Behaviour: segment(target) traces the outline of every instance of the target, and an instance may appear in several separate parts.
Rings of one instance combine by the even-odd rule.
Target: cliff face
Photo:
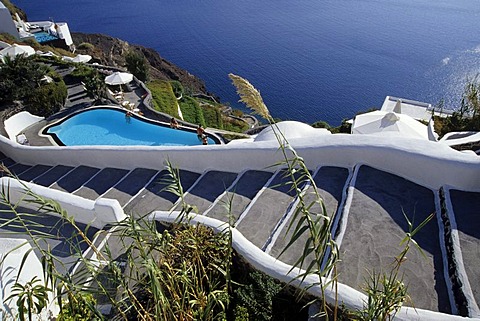
[[[121,67],[125,66],[125,61],[124,56],[131,50],[142,52],[150,64],[150,79],[175,80],[180,81],[184,87],[188,88],[194,93],[202,93],[209,94],[203,81],[195,76],[164,59],[153,49],[144,47],[139,45],[130,44],[120,39],[101,34],[72,33],[72,37],[75,45],[78,48],[76,53],[87,54],[93,56],[98,63],[106,65]],[[95,47],[85,46],[78,46],[83,43],[90,43]]]

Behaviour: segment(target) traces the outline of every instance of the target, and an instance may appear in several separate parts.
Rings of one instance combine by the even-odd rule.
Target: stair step
[[[15,164],[17,163],[12,159],[10,158],[5,158],[0,161],[4,166],[8,168],[9,167],[10,167]]]
[[[229,188],[236,178],[237,174],[229,172],[217,171],[209,171],[204,174],[190,191],[185,195],[184,199],[187,204],[195,206],[200,214],[207,210],[220,195]]]
[[[86,182],[90,179],[97,173],[98,173],[100,169],[86,166],[79,166],[49,187],[51,188],[59,190],[70,193],[72,193],[78,189]]]
[[[463,264],[468,282],[470,285],[476,305],[480,306],[480,293],[479,289],[480,281],[480,271],[478,267],[480,264],[480,192],[470,192],[455,190],[449,190],[450,200],[452,206],[454,219],[456,223],[456,228],[458,235],[458,239],[461,249],[461,256],[463,260]]]
[[[150,184],[125,207],[125,212],[129,214],[144,215],[148,214],[156,210],[170,210],[179,197],[169,192],[162,190],[168,185],[165,179],[168,178],[168,171],[164,170],[157,174]],[[179,173],[183,191],[187,191],[195,182],[200,176],[200,174],[184,170],[180,170]]]
[[[328,216],[332,217],[337,213],[338,207],[342,200],[343,191],[345,187],[349,173],[348,169],[337,167],[321,167],[315,175],[314,180],[318,191],[324,203]],[[276,257],[282,252],[292,237],[293,231],[300,220],[300,215],[294,222],[290,231],[286,232],[292,221],[292,217],[289,218],[282,227],[282,229],[278,236],[272,241],[274,242],[269,254]],[[298,259],[304,248],[305,243],[308,237],[308,232],[306,232],[286,251],[283,254],[280,258],[283,262],[290,264],[294,264]],[[313,194],[313,188],[310,186],[307,190],[305,196],[305,203],[307,206],[316,199]],[[310,213],[322,213],[322,209],[316,204],[311,208]],[[313,253],[306,261],[306,267],[313,259]]]
[[[18,176],[22,173],[32,168],[33,167],[29,165],[25,165],[23,164],[18,163],[9,168],[9,169],[13,175]]]
[[[44,165],[35,165],[28,170],[18,175],[19,178],[24,181],[31,181],[36,178],[42,175],[54,167],[50,166]]]
[[[113,168],[104,168],[89,181],[83,186],[74,192],[74,194],[88,199],[95,200],[110,189],[113,186],[119,182],[124,176],[128,174],[128,170]]]
[[[294,200],[295,192],[291,190],[290,177],[284,177],[285,171],[280,171],[275,176],[266,189],[262,191],[260,195],[246,212],[242,214],[237,223],[237,229],[248,239],[259,248],[263,249],[266,243],[278,222],[285,216]]]
[[[339,281],[360,290],[364,288],[365,280],[368,276],[366,269],[376,267],[377,272],[381,269],[389,271],[396,256],[400,254],[404,247],[399,244],[409,230],[404,213],[416,228],[427,216],[436,211],[433,191],[397,176],[366,166],[360,166],[355,183],[352,201],[347,217],[345,233],[340,245],[341,261],[337,267]],[[449,313],[451,310],[444,273],[443,257],[440,245],[439,226],[435,217],[417,233],[414,238],[424,253],[425,258],[413,245],[407,256],[407,260],[402,265],[400,274],[404,273],[404,282],[409,285],[409,292],[416,307],[419,308]]]
[[[33,183],[47,187],[51,185],[59,179],[69,172],[74,169],[74,167],[61,165],[59,165],[52,168],[44,174],[38,177],[33,180]]]
[[[229,222],[228,211],[225,206],[230,202],[231,214],[234,223],[236,221],[262,187],[264,187],[268,180],[272,177],[273,173],[269,172],[253,170],[249,170],[243,174],[237,182],[232,188],[231,191],[228,192],[204,215],[221,220],[225,222]]]
[[[145,187],[154,176],[157,172],[157,170],[142,168],[137,168],[130,172],[127,176],[111,189],[101,197],[115,199],[119,202],[122,207],[130,201],[141,189]]]

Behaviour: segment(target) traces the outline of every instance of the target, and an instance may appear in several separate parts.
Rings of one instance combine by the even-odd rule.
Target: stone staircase
[[[332,219],[332,231],[339,247],[341,261],[338,266],[339,281],[361,291],[368,276],[368,271],[387,271],[403,247],[400,243],[409,229],[405,216],[416,226],[432,213],[437,214],[414,238],[423,252],[418,251],[413,245],[401,270],[416,308],[450,313],[475,314],[478,310],[480,273],[476,267],[480,262],[480,193],[448,190],[442,199],[439,193],[392,174],[364,165],[358,165],[352,169],[329,166],[320,167],[312,172],[315,182],[324,201],[327,213]],[[265,252],[276,257],[282,252],[292,233],[288,229],[298,202],[282,170],[272,172],[247,169],[239,174],[213,170],[197,173],[179,170],[185,202],[195,206],[198,213],[226,222],[231,222],[250,241]],[[32,166],[16,163],[4,155],[0,155],[0,161],[22,180],[94,200],[100,197],[116,199],[128,215],[144,215],[156,210],[166,211],[179,208],[177,196],[164,190],[167,185],[165,178],[166,170],[141,168],[130,170],[114,168],[103,168],[38,165]],[[305,236],[281,255],[280,260],[289,264],[296,262],[303,250]],[[312,185],[300,186],[308,204],[312,199]],[[452,289],[452,279],[461,280],[456,293]],[[317,204],[313,211],[322,211]],[[447,208],[446,214],[442,216],[442,208]],[[308,257],[305,266],[312,260]],[[467,306],[466,310],[456,307]],[[449,241],[456,246],[448,246]]]

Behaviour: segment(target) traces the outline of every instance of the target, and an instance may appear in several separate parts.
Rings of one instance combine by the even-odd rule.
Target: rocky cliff
[[[212,95],[207,90],[203,81],[195,76],[164,59],[153,49],[129,43],[120,39],[106,35],[97,34],[71,33],[74,43],[78,49],[76,53],[87,54],[93,56],[96,62],[105,65],[121,67],[125,66],[125,61],[124,56],[131,50],[137,51],[142,53],[148,61],[150,65],[150,79],[175,80],[180,81],[184,87],[189,88],[192,93],[202,93]],[[91,44],[91,46],[84,44]]]

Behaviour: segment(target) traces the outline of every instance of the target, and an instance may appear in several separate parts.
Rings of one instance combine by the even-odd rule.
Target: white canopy
[[[374,111],[369,113],[358,115],[355,118],[352,128],[352,134],[372,134],[391,135],[414,138],[429,139],[428,132],[428,127],[409,116],[404,114],[399,114],[392,112]]]
[[[126,84],[132,81],[133,79],[133,75],[129,73],[123,72],[115,72],[105,78],[105,83],[111,85],[117,85]]]
[[[80,54],[75,57],[74,58],[66,56],[63,57],[62,60],[67,61],[79,63],[84,63],[89,61],[93,58],[89,55],[84,55]]]
[[[35,50],[31,47],[27,45],[23,45],[13,44],[13,45],[4,49],[0,51],[0,55],[3,56],[9,56],[13,58],[14,57],[22,54],[26,56],[30,56],[34,54],[35,54]]]

